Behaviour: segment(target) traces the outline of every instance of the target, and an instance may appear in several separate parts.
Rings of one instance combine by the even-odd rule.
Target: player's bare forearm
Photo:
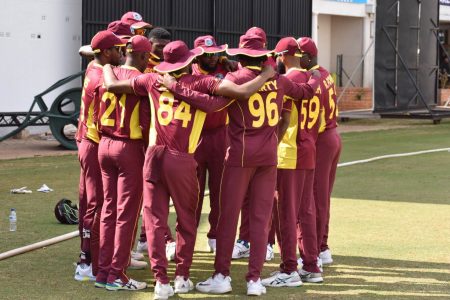
[[[290,118],[290,112],[286,111],[283,111],[281,115],[281,118],[278,125],[278,143],[280,143],[289,126]]]
[[[191,105],[207,113],[218,111],[228,106],[231,100],[230,99],[218,96],[212,96],[208,94],[201,93],[190,89],[177,82],[174,82],[167,86],[171,92],[177,99],[182,100]]]
[[[262,73],[261,73],[252,80],[240,85],[236,85],[236,84],[228,80],[223,80],[220,84],[216,90],[216,94],[219,95],[228,97],[236,99],[248,99],[251,95],[255,93],[262,87],[265,82],[271,78],[276,74],[272,67],[268,67],[270,68],[265,67]]]
[[[118,80],[112,69],[111,65],[107,64],[103,67],[103,74],[104,84],[107,91],[114,93],[121,94],[125,93],[130,94],[134,94],[134,91],[132,87],[131,81],[130,79],[124,80]]]

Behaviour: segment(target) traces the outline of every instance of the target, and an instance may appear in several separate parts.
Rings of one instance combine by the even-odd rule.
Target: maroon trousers
[[[252,167],[247,168],[227,166],[225,164],[221,184],[221,189],[219,201],[220,211],[217,228],[217,250],[215,258],[215,273],[220,273],[227,277],[230,273],[231,259],[237,227],[239,215],[245,197],[248,191],[249,207],[249,241],[251,245],[248,272],[246,276],[247,281],[254,280],[258,280],[265,260],[267,240],[269,229],[270,217],[272,212],[276,182],[276,166]]]
[[[249,202],[248,197],[246,194],[241,211],[241,221],[239,229],[239,239],[245,241],[249,241]],[[271,220],[269,230],[267,243],[273,245],[275,244],[276,227],[272,217],[271,215]]]
[[[148,251],[152,270],[157,281],[166,284],[170,281],[167,275],[168,262],[165,253],[165,240],[169,211],[169,201],[171,196],[173,201],[177,215],[176,228],[176,269],[175,276],[179,275],[188,278],[192,260],[197,232],[196,219],[196,212],[199,200],[199,191],[196,170],[197,165],[193,155],[172,150],[166,148],[158,163],[152,163],[151,154],[155,146],[148,148],[144,168],[144,214],[146,233],[148,240]],[[152,180],[149,173],[158,173],[158,180]]]
[[[100,213],[103,202],[103,191],[101,173],[98,157],[98,144],[88,139],[83,139],[78,145],[78,157],[81,167],[80,176],[79,199],[79,228],[81,240],[81,251],[85,253],[86,259],[81,261],[87,263],[92,263],[93,270],[93,274],[97,274],[98,264],[99,238],[99,227]]]
[[[96,281],[112,283],[118,278],[125,282],[129,281],[125,271],[130,261],[130,256],[142,203],[142,168],[144,160],[144,142],[140,140],[131,140],[115,139],[103,136],[99,146],[99,160],[102,173],[104,192],[104,202],[101,213],[99,271],[96,277]]]
[[[315,223],[316,221],[315,208],[313,196],[313,190],[314,170],[300,170],[278,169],[277,178],[277,185],[278,197],[275,204],[273,217],[281,253],[282,262],[280,265],[281,272],[290,273],[297,270],[297,259],[296,255],[297,243],[297,222],[300,226],[302,235],[301,246],[301,256],[303,260],[303,268],[310,272],[320,272],[317,266],[317,244]]]
[[[324,251],[329,248],[327,243],[328,237],[328,231],[330,215],[330,201],[332,189],[334,184],[337,166],[342,146],[340,136],[336,128],[333,128],[325,131],[319,135],[316,144],[316,166],[314,180],[314,196],[316,204],[317,214],[317,236],[318,250],[319,252]]]
[[[197,210],[197,227],[199,223],[201,215],[207,174],[208,171],[208,183],[210,194],[210,212],[208,220],[209,220],[210,228],[207,237],[211,239],[216,239],[216,230],[219,211],[219,202],[220,182],[223,169],[223,165],[227,147],[227,133],[226,126],[221,126],[223,127],[209,130],[204,130],[202,133],[201,142],[195,153],[195,158],[197,162],[197,175],[200,187],[200,201]]]

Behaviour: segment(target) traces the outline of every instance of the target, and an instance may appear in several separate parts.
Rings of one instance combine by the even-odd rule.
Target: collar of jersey
[[[120,67],[126,69],[139,71],[137,68],[130,66],[125,65],[121,65]]]
[[[308,71],[306,69],[293,67],[294,68],[290,68],[286,71],[286,75],[287,74],[293,71],[306,72]]]
[[[320,66],[318,65],[316,65],[312,67],[308,70],[316,70],[320,68]]]
[[[261,71],[263,69],[261,67],[255,66],[245,66],[245,68],[247,68],[251,70]]]
[[[201,67],[199,63],[197,65],[199,70],[202,74],[207,75],[210,73],[202,68]]]
[[[173,78],[174,77],[177,79],[181,78],[183,76],[189,74],[186,72],[184,72],[180,74],[173,74]]]

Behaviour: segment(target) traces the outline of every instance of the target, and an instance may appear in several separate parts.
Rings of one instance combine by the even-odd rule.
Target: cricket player
[[[317,69],[320,73],[322,82],[323,82],[321,107],[320,116],[321,123],[316,144],[316,166],[314,180],[314,198],[316,203],[317,217],[317,237],[319,256],[323,264],[329,264],[333,262],[331,252],[327,244],[330,213],[330,202],[331,194],[334,183],[337,166],[342,146],[340,135],[337,131],[337,123],[336,118],[338,114],[338,109],[336,101],[336,92],[333,78],[327,70],[317,64],[317,60],[318,50],[313,40],[307,37],[303,37],[298,40],[300,48],[305,55],[301,60],[303,65],[309,70]]]
[[[211,253],[216,251],[216,231],[219,208],[218,203],[220,184],[226,150],[228,146],[227,139],[227,111],[224,109],[220,111],[207,114],[200,139],[200,143],[195,153],[195,157],[197,164],[197,175],[200,187],[199,204],[197,208],[197,227],[200,221],[207,175],[208,172],[208,185],[210,193],[210,206],[209,221],[210,227],[207,234],[208,240],[208,247]],[[199,47],[203,49],[204,53],[196,58],[196,63],[192,64],[192,74],[199,75],[211,75],[223,80],[228,72],[227,68],[219,60],[220,56],[224,53],[228,46],[228,44],[218,46],[213,36],[208,35],[198,37],[194,42],[194,47]]]
[[[99,231],[100,211],[103,201],[103,191],[100,167],[98,161],[98,144],[100,140],[100,136],[97,128],[97,121],[98,103],[95,98],[102,75],[102,66],[107,63],[118,65],[121,59],[120,47],[123,46],[122,41],[110,31],[100,31],[91,39],[91,46],[95,55],[94,59],[87,68],[83,86],[78,128],[76,135],[78,147],[78,158],[81,166],[80,177],[79,202],[79,227],[81,243],[80,261],[75,272],[75,279],[79,281],[94,280],[97,270]]]
[[[128,277],[125,271],[130,261],[130,252],[135,234],[142,203],[143,180],[142,169],[146,145],[145,139],[149,129],[149,117],[150,109],[147,98],[129,94],[114,94],[101,87],[98,96],[100,100],[99,120],[98,125],[102,135],[98,153],[102,176],[104,196],[104,203],[102,209],[100,231],[101,235],[100,244],[99,271],[96,277],[95,287],[105,287],[109,291],[124,290],[138,290],[146,288],[146,282],[139,282]],[[134,36],[126,43],[127,59],[125,65],[115,68],[115,74],[120,79],[129,79],[139,76],[145,70],[151,49],[151,44],[145,36]]]

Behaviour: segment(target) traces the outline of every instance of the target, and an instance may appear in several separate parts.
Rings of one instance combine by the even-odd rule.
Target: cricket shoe
[[[302,282],[315,283],[321,283],[323,282],[322,273],[317,273],[309,272],[303,269],[300,269],[298,272],[302,281]]]
[[[144,260],[145,257],[144,256],[141,252],[131,251],[131,258],[135,260]]]
[[[274,259],[274,254],[273,245],[269,244],[267,244],[267,248],[266,252],[265,261],[272,261],[270,260]]]
[[[152,298],[156,300],[159,299],[164,300],[174,295],[174,291],[170,283],[164,284],[160,283],[162,282],[157,281],[154,291],[154,298]]]
[[[148,252],[148,245],[146,241],[144,242],[142,242],[138,241],[136,249],[136,252],[140,253],[147,252]]]
[[[196,288],[199,291],[203,293],[222,294],[227,293],[232,291],[231,280],[230,276],[225,276],[219,273],[209,278],[205,281],[197,283]]]
[[[96,287],[94,288],[106,288],[107,283],[105,282],[98,282],[96,281],[94,286]]]
[[[79,263],[76,268],[75,273],[74,279],[78,281],[95,281],[96,279],[94,275],[93,277],[92,270],[92,265],[88,265],[84,263]]]
[[[275,272],[271,274],[272,276],[261,281],[262,285],[268,287],[297,287],[302,285],[302,282],[299,273],[295,271],[289,274],[280,272]]]
[[[323,265],[330,264],[334,263],[333,262],[331,251],[328,248],[327,250],[320,252],[319,257],[321,258]]]
[[[232,254],[232,259],[235,259],[246,258],[250,256],[250,247],[249,243],[243,240],[237,240],[237,241],[234,246]]]
[[[321,258],[319,257],[317,257],[317,263],[316,263],[321,273],[322,271],[323,273],[323,262]]]
[[[168,261],[173,261],[175,259],[176,247],[176,242],[171,242],[166,244],[166,257]]]
[[[182,276],[176,276],[175,280],[174,281],[174,289],[175,293],[181,294],[182,293],[187,293],[195,288],[192,282],[189,278],[186,279]]]
[[[130,291],[146,289],[147,285],[145,282],[141,282],[131,279],[126,283],[123,283],[121,279],[117,279],[112,283],[107,283],[106,286],[106,290],[111,291],[125,290]]]
[[[215,253],[216,251],[216,239],[212,239],[208,238],[208,251],[211,253]]]
[[[247,281],[247,295],[252,296],[261,296],[262,294],[266,294],[266,289],[261,283],[261,279],[258,279],[256,282],[252,280],[251,279],[248,283]]]
[[[129,264],[128,269],[133,270],[139,270],[144,269],[148,266],[147,262],[143,261],[141,261],[131,258],[130,262],[130,266]]]

